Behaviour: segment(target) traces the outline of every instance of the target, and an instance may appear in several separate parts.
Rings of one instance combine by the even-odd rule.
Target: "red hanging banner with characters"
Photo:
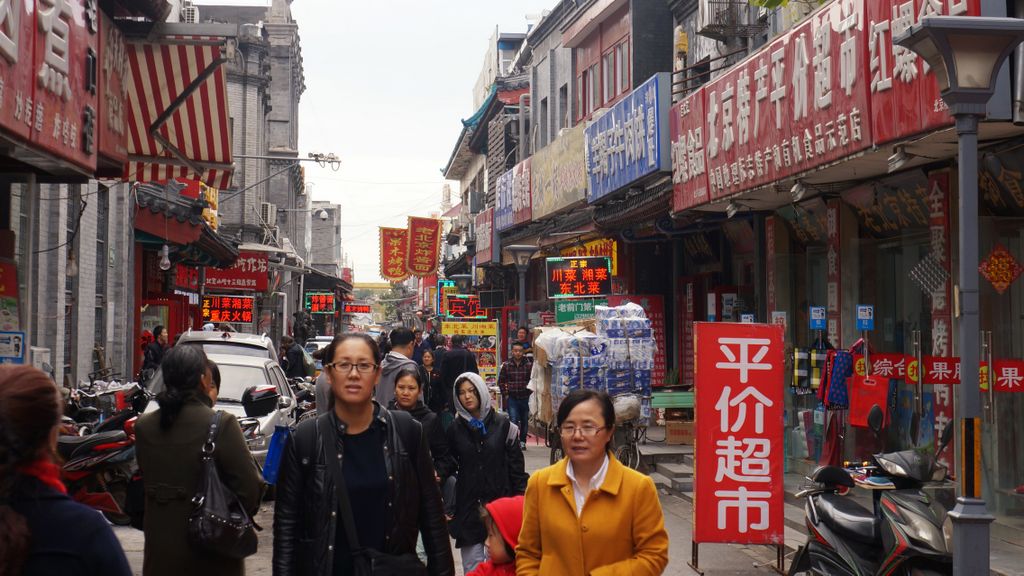
[[[431,218],[409,217],[408,222],[408,231],[407,262],[405,268],[409,276],[426,277],[435,273],[438,269],[442,229],[440,220]]]
[[[408,242],[407,237],[408,229],[401,229],[380,227],[380,276],[390,282],[400,282],[408,278],[409,274],[407,270]]]
[[[695,323],[696,353],[696,373],[695,400],[696,426],[693,542],[705,542],[778,545],[784,543],[784,476],[783,472],[784,346],[783,329],[779,324]]]

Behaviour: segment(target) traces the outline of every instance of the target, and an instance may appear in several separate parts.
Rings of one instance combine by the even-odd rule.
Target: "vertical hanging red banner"
[[[407,230],[381,227],[380,232],[380,276],[390,282],[400,282],[409,277],[406,266],[408,251]]]
[[[693,542],[734,543],[776,545],[784,542],[784,475],[783,471],[784,351],[783,328],[777,324],[695,323],[696,353],[696,375],[695,398],[696,427]]]
[[[435,273],[438,269],[441,240],[441,221],[433,218],[409,217],[408,222],[408,238],[406,271],[410,275],[421,277],[426,277]]]
[[[935,171],[928,174],[928,189],[927,200],[929,208],[930,255],[946,277],[942,283],[931,295],[931,324],[932,342],[931,351],[933,356],[948,357],[953,353],[950,345],[952,326],[951,285],[950,213],[949,206],[949,171]],[[936,446],[946,426],[952,424],[954,417],[954,407],[952,389],[948,383],[935,383],[933,390],[935,397],[934,404],[935,422],[934,429]],[[947,450],[938,458],[953,470],[954,458],[954,450]],[[934,370],[926,373],[926,383],[930,374],[935,374]],[[959,362],[955,373],[959,377]]]
[[[842,307],[841,288],[842,276],[841,253],[842,244],[841,229],[841,200],[837,199],[828,200],[826,219],[827,243],[827,335],[830,342],[837,348],[842,348]]]
[[[995,386],[994,390],[998,392],[1024,392],[1024,361],[1018,360],[995,360],[992,373],[992,378]]]

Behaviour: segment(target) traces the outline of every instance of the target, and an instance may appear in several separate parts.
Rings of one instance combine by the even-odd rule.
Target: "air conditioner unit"
[[[269,228],[273,228],[276,226],[277,214],[277,208],[275,204],[266,202],[260,204],[260,217],[264,224]]]
[[[181,16],[180,18],[183,23],[193,23],[191,24],[199,23],[199,14],[198,7],[194,5],[191,1],[186,0],[183,4],[181,10]]]

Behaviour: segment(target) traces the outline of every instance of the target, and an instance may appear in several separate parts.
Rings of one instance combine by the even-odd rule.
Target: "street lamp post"
[[[521,328],[527,326],[526,298],[526,274],[528,270],[530,261],[533,256],[538,250],[538,246],[526,245],[510,245],[505,248],[512,256],[518,275],[518,299],[519,303],[518,318],[518,323]]]
[[[955,119],[958,137],[959,187],[959,302],[960,320],[958,333],[961,363],[961,381],[958,407],[961,426],[959,432],[962,447],[959,474],[961,489],[956,505],[950,514],[954,527],[953,538],[954,575],[989,574],[989,525],[994,518],[987,512],[976,470],[980,455],[975,447],[981,436],[981,410],[979,372],[980,349],[977,344],[980,327],[978,266],[979,250],[977,139],[979,120],[985,116],[987,104],[992,96],[997,75],[1007,56],[1024,38],[1024,20],[996,17],[927,16],[893,41],[915,52],[934,69],[942,97]]]

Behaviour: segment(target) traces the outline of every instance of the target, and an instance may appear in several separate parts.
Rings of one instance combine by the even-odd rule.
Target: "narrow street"
[[[765,548],[747,547],[736,545],[701,545],[701,566],[706,576],[726,576],[771,573],[770,569],[757,567],[773,560],[772,551]],[[663,491],[660,496],[670,539],[669,564],[665,574],[669,576],[690,576],[698,574],[688,566],[691,553],[690,539],[692,522],[692,509],[690,503],[676,496]],[[251,576],[269,576],[272,572],[271,564],[272,550],[273,502],[265,502],[255,520],[265,529],[260,534],[260,545],[257,554],[246,560],[246,575]],[[123,547],[135,574],[142,575],[144,539],[142,532],[129,527],[114,527],[115,532]],[[535,444],[536,439],[532,435],[525,457],[527,471],[532,473],[548,464],[549,452],[544,446]],[[457,549],[453,549],[455,554],[457,574],[462,575]]]

